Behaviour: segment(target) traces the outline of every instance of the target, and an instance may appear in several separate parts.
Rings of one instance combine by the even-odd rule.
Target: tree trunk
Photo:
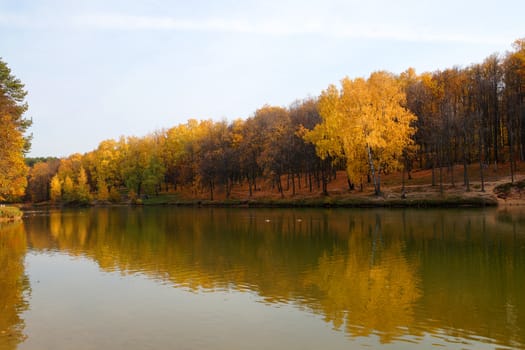
[[[510,125],[506,128],[508,129],[508,133],[509,153],[510,169],[511,179],[511,183],[514,183],[514,159],[513,144],[512,131]]]
[[[440,163],[439,170],[439,183],[440,193],[442,196],[444,192],[443,183],[442,167]]]
[[[435,187],[436,185],[436,178],[435,174],[436,162],[436,156],[437,155],[433,154],[432,163],[432,179],[431,183],[432,187]]]
[[[281,198],[284,198],[283,187],[282,188],[281,178],[280,174],[277,174],[276,176],[276,180],[277,186],[281,196]]]
[[[373,162],[371,150],[369,146],[367,144],[367,148],[369,164],[371,172],[372,180],[373,180],[375,196],[380,194],[380,190],[377,182],[375,170]]]
[[[322,191],[324,196],[328,196],[327,183],[327,179],[326,175],[323,174],[322,179]]]
[[[376,184],[377,182],[377,188],[376,195],[381,195],[381,190],[380,173],[378,169],[376,176],[377,176]]]
[[[468,173],[468,169],[466,160],[465,159],[463,163],[464,173],[464,184],[466,188],[466,192],[470,192],[470,185]]]
[[[322,175],[321,173],[322,181],[322,192],[324,196],[328,196],[327,184],[328,182],[328,176],[326,166],[326,161],[323,161],[322,170]]]
[[[468,142],[467,140],[466,127],[464,123],[463,136],[463,158],[464,180],[464,184],[466,188],[466,192],[470,192],[470,184],[468,172],[467,153]]]
[[[292,189],[292,196],[295,196],[296,194],[295,181],[295,177],[293,172],[291,173]],[[300,184],[300,179],[299,182]]]
[[[479,161],[480,171],[481,191],[485,193],[484,182],[483,161],[483,145],[482,132],[480,127],[480,131],[479,154]]]
[[[406,198],[405,187],[405,180],[406,162],[406,158],[403,164],[402,173],[402,185],[401,196],[403,199]]]
[[[350,191],[354,189],[354,186],[350,179],[350,178],[347,173],[347,180],[348,188]]]
[[[450,164],[449,166],[451,179],[451,183],[452,187],[455,187],[455,180],[454,167],[454,163],[452,162],[448,163]]]
[[[233,182],[229,179],[231,178],[227,178],[226,185],[226,198],[229,199],[230,199],[231,192],[231,188],[232,184],[231,185],[229,184]]]

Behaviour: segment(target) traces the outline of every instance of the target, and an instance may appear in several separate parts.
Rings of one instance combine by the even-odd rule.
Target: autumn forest
[[[502,55],[493,54],[480,63],[419,74],[410,68],[399,75],[383,71],[374,72],[367,78],[345,78],[337,85],[329,86],[317,96],[298,100],[287,107],[264,105],[247,118],[230,121],[194,120],[141,137],[131,136],[102,141],[96,149],[84,154],[73,154],[66,158],[23,159],[30,146],[30,138],[25,135],[31,121],[23,116],[26,109],[24,85],[12,75],[6,64],[0,60],[0,201],[18,201],[72,203],[135,201],[162,193],[183,194],[186,198],[215,200],[220,199],[250,198],[263,188],[282,197],[295,195],[300,190],[327,195],[329,183],[339,174],[346,173],[347,190],[358,192],[368,189],[380,196],[383,176],[397,174],[400,182],[410,181],[411,172],[422,169],[432,172],[431,186],[443,186],[443,173],[450,172],[446,180],[452,186],[463,187],[465,192],[472,191],[471,182],[479,182],[483,192],[485,173],[492,167],[506,169],[513,182],[520,163],[525,160],[525,38],[513,43],[513,50]],[[454,167],[464,169],[462,178],[454,178]],[[467,169],[477,168],[475,177]]]

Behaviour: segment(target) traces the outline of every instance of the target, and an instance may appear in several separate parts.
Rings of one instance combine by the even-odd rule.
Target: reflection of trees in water
[[[515,208],[509,207],[510,208],[505,208],[498,210],[496,218],[498,223],[501,223],[511,225],[514,229],[518,225],[525,226],[525,211],[519,207]]]
[[[21,313],[28,309],[27,295],[30,289],[29,280],[24,271],[24,259],[26,251],[26,238],[23,223],[12,223],[4,225],[0,224],[0,349],[16,349],[18,344],[24,339],[23,328],[24,330],[24,322],[21,317]]]
[[[337,328],[343,328],[352,336],[377,333],[383,342],[389,342],[398,336],[443,331],[450,335],[469,334],[495,339],[502,344],[525,344],[524,326],[525,308],[523,294],[525,290],[525,237],[516,233],[525,231],[522,223],[504,222],[495,215],[488,215],[480,211],[466,211],[284,210],[241,210],[169,208],[117,209],[113,208],[60,213],[33,219],[27,225],[31,245],[38,249],[59,248],[75,255],[85,255],[96,261],[106,271],[120,270],[124,273],[142,272],[153,278],[191,289],[231,289],[256,291],[267,302],[290,302],[320,313]]]
[[[367,336],[374,332],[378,333],[382,342],[389,342],[397,336],[408,333],[408,329],[414,322],[414,307],[421,294],[418,287],[419,282],[417,273],[418,265],[416,260],[409,262],[404,254],[404,243],[397,238],[382,236],[381,220],[378,215],[375,222],[363,222],[350,232],[348,243],[348,254],[325,254],[320,258],[318,267],[309,276],[309,281],[323,292],[323,296],[316,307],[338,328],[344,324],[348,333],[353,336]]]
[[[525,345],[525,278],[525,236],[516,232],[525,232],[525,226],[515,221],[501,222],[499,212],[493,216],[476,215],[450,218],[445,215],[437,215],[430,230],[426,230],[425,240],[421,240],[417,231],[412,231],[413,238],[409,241],[410,251],[424,251],[421,268],[424,273],[422,288],[423,292],[421,318],[435,320],[436,326],[442,328],[451,337],[457,336],[459,328],[474,338],[480,336],[490,338],[501,344],[521,347]],[[521,231],[515,231],[518,226]]]

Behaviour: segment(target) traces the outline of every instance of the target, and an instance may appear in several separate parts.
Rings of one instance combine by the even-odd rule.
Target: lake
[[[27,213],[23,223],[0,225],[0,349],[423,349],[434,347],[461,349],[525,348],[525,209],[503,210],[499,209],[396,210],[374,209],[241,209],[154,207],[118,207]]]

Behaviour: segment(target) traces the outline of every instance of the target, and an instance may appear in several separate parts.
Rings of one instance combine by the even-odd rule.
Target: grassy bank
[[[282,199],[268,198],[262,198],[243,200],[239,199],[219,200],[184,199],[168,194],[161,195],[134,202],[110,203],[93,202],[91,206],[101,206],[108,207],[128,205],[135,206],[181,206],[204,207],[227,207],[250,208],[346,208],[424,208],[486,207],[498,205],[498,200],[493,197],[467,197],[455,196],[443,197],[409,198],[403,199],[399,198],[340,196],[335,196],[300,198],[286,198]],[[66,204],[39,203],[38,205],[32,204],[26,204],[25,209],[34,208],[70,208],[79,207]]]
[[[0,206],[0,222],[14,221],[19,220],[22,218],[23,213],[19,208],[11,206]]]
[[[382,207],[410,207],[417,208],[440,207],[474,207],[497,206],[498,202],[496,198],[492,196],[428,196],[417,196],[405,198],[398,196],[358,196],[354,195],[348,196],[330,196],[308,197],[286,198],[261,198],[245,200],[236,199],[211,201],[209,200],[194,200],[182,199],[178,195],[162,194],[161,195],[145,199],[140,203],[147,206],[162,205],[185,206],[220,207],[280,208],[293,207],[317,208],[330,207],[350,207],[359,208]]]

